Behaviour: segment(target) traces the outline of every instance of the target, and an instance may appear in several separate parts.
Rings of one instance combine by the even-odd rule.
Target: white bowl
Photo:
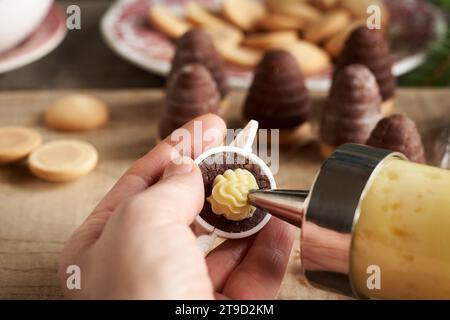
[[[35,0],[31,1],[21,0],[0,0],[0,53],[10,49],[14,47],[24,40],[36,29],[46,16],[52,4],[53,0]]]

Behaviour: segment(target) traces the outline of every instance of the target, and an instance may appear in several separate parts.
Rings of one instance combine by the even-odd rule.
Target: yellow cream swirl
[[[207,198],[211,205],[213,212],[218,215],[224,215],[227,220],[239,221],[251,217],[256,209],[248,203],[247,198],[249,191],[255,189],[260,189],[253,174],[247,170],[243,169],[238,169],[234,170],[228,169],[221,175],[217,175],[214,180],[211,196]]]

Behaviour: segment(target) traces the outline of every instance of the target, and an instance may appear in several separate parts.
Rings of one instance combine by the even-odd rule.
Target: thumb
[[[143,202],[147,203],[152,214],[152,219],[155,219],[157,223],[168,222],[181,222],[190,225],[202,208],[204,203],[204,192],[203,181],[200,169],[190,157],[181,156],[169,163],[164,172],[161,179],[154,185],[141,194],[139,196]]]

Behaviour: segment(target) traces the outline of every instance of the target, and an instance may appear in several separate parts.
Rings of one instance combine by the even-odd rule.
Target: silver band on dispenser
[[[301,253],[303,271],[308,281],[315,286],[331,289],[337,292],[353,296],[358,294],[353,289],[350,274],[350,256],[352,241],[352,233],[359,216],[359,207],[362,196],[370,183],[370,179],[375,171],[386,158],[395,157],[406,159],[402,154],[355,144],[346,144],[337,148],[330,158],[326,160],[317,176],[307,202],[302,224]]]

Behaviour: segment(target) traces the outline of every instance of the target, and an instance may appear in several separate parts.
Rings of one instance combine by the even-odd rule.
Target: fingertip
[[[212,114],[207,114],[198,117],[188,122],[180,128],[175,130],[171,135],[164,139],[163,143],[173,147],[180,154],[186,155],[195,158],[208,149],[221,145],[226,134],[226,124],[219,116]]]
[[[165,169],[163,174],[162,179],[165,179],[172,176],[188,174],[192,172],[195,168],[195,164],[193,160],[189,157],[185,156],[181,156],[177,158],[176,158],[169,162],[169,163]]]
[[[195,124],[196,121],[201,123],[202,134],[201,139],[202,146],[199,148],[195,145],[200,143],[199,138],[193,143],[194,147],[194,153],[196,158],[199,154],[195,151],[200,150],[205,151],[212,148],[219,146],[223,143],[227,128],[225,123],[223,119],[218,116],[214,114],[207,114],[197,118],[193,120]],[[195,128],[194,133],[195,135]]]
[[[273,216],[270,221],[267,225],[257,236],[257,240],[264,242],[267,246],[277,248],[281,248],[289,252],[292,247],[295,237],[297,229],[293,226]]]
[[[225,121],[220,116],[213,114],[210,113],[203,116],[202,116],[204,119],[206,127],[211,128],[215,128],[222,132],[222,133],[224,137],[227,129],[227,127]]]

